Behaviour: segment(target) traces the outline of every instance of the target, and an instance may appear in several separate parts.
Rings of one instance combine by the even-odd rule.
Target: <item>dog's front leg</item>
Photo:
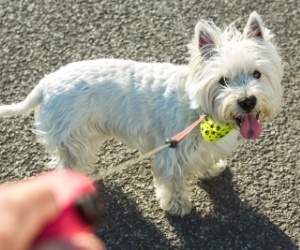
[[[187,186],[187,182],[185,177],[181,169],[181,166],[178,165],[177,161],[172,160],[169,155],[165,154],[160,154],[155,157],[152,164],[154,180],[154,184],[156,191],[156,195],[160,203],[160,207],[164,210],[173,215],[180,216],[182,217],[190,213],[192,207],[191,203],[189,199],[189,194]]]

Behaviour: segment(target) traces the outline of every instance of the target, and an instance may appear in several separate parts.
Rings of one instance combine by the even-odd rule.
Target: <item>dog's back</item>
[[[165,133],[174,134],[176,123],[171,127],[163,123],[173,119],[174,113],[178,112],[179,103],[182,98],[179,94],[184,92],[184,86],[188,73],[187,66],[179,66],[167,63],[144,63],[127,60],[109,59],[99,59],[72,63],[59,69],[55,72],[45,76],[27,97],[20,103],[0,107],[0,116],[12,116],[25,114],[34,109],[36,110],[35,119],[36,132],[40,140],[51,153],[59,154],[63,167],[80,168],[94,152],[101,142],[109,137],[117,137],[127,144],[144,152],[149,150],[154,146],[156,138],[151,138],[152,131],[156,131],[157,137],[165,138]],[[165,117],[171,114],[173,117]]]

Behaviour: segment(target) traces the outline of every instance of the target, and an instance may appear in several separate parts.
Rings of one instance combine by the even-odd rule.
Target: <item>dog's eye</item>
[[[229,82],[229,79],[225,77],[223,77],[219,80],[219,84],[223,86],[227,86]]]
[[[261,75],[261,73],[259,71],[255,70],[252,75],[254,78],[259,79],[260,79]]]

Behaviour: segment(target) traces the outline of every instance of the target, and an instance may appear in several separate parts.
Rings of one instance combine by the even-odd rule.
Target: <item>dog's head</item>
[[[228,123],[237,128],[239,128],[242,136],[247,139],[255,139],[261,134],[261,122],[265,120],[269,120],[275,117],[280,111],[282,96],[282,88],[281,83],[283,72],[283,68],[282,63],[275,46],[272,42],[273,35],[264,25],[259,15],[254,11],[250,16],[242,35],[234,26],[234,23],[227,27],[223,32],[211,22],[205,21],[201,21],[196,25],[195,32],[195,36],[190,46],[190,74],[186,87],[191,103],[193,109],[199,109],[203,112],[207,113],[212,119],[219,123]]]

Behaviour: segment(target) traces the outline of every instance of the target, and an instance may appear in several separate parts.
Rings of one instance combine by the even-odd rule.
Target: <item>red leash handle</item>
[[[204,114],[200,116],[198,120],[197,120],[189,126],[186,129],[172,137],[171,139],[167,139],[166,142],[166,143],[171,145],[169,147],[173,148],[177,147],[178,143],[182,141],[195,127],[199,125],[204,118],[208,116],[205,114]]]
[[[69,241],[79,233],[85,232],[92,233],[94,226],[98,223],[102,216],[103,210],[103,205],[99,198],[94,182],[89,177],[77,172],[69,170],[62,170],[55,172],[47,172],[39,175],[31,180],[34,182],[40,183],[44,186],[47,185],[50,189],[55,197],[56,203],[60,210],[60,214],[52,221],[47,224],[41,231],[35,240],[33,245],[37,245],[43,241],[56,239]],[[63,187],[61,183],[65,183]]]

